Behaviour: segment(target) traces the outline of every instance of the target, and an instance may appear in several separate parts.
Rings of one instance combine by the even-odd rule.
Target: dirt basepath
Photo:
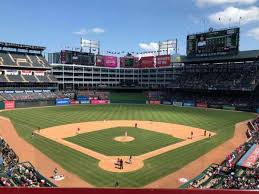
[[[185,166],[181,169],[171,174],[145,186],[145,188],[177,188],[183,184],[178,180],[181,178],[191,179],[198,175],[199,174],[211,164],[214,163],[221,163],[229,153],[230,153],[240,145],[244,143],[247,139],[246,135],[247,125],[247,121],[239,123],[237,125],[236,123],[234,137],[229,140],[221,145],[215,148],[214,149]]]
[[[114,172],[118,172],[118,173],[135,171],[141,169],[144,165],[144,160],[145,160],[181,147],[209,137],[208,135],[209,133],[213,136],[216,134],[208,131],[206,136],[204,136],[204,130],[202,129],[187,126],[170,123],[157,122],[149,121],[125,120],[113,120],[111,121],[95,121],[80,123],[76,123],[52,127],[35,131],[37,134],[69,147],[89,156],[95,158],[100,161],[98,166],[107,171]],[[136,123],[139,128],[140,128],[165,134],[182,139],[184,141],[170,145],[161,148],[138,156],[134,156],[132,162],[130,162],[130,165],[125,165],[125,168],[121,169],[117,168],[116,162],[118,158],[123,158],[123,161],[127,162],[130,156],[108,156],[67,141],[63,138],[75,136],[79,134],[102,130],[110,128],[119,127],[134,127]],[[192,138],[190,138],[191,131],[193,134]],[[122,136],[116,138],[126,138]]]
[[[70,173],[64,169],[58,164],[49,158],[19,136],[18,135],[14,127],[8,118],[0,117],[0,134],[12,148],[16,153],[19,157],[21,162],[26,161],[28,161],[32,163],[39,172],[50,180],[55,184],[58,186],[63,187],[93,187],[93,186],[82,180],[77,176],[71,173]],[[64,175],[65,179],[61,181],[54,181],[50,178],[53,174],[53,172],[54,168],[58,168],[60,174]]]

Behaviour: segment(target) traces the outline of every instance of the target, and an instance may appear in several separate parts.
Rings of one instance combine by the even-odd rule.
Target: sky
[[[152,51],[157,49],[157,42],[170,39],[178,39],[179,54],[186,54],[186,36],[191,33],[203,32],[212,27],[216,29],[241,26],[241,33],[240,50],[248,50],[259,49],[259,0],[70,0],[0,0],[0,41],[37,45],[47,47],[47,52],[52,52],[59,51],[65,47],[76,48],[80,47],[80,38],[100,41],[102,53],[106,53],[107,51],[118,52],[124,51],[129,52]]]

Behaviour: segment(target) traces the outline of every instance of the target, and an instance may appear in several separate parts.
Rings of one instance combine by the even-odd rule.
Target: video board
[[[187,38],[187,56],[196,57],[207,57],[211,56],[230,55],[235,55],[238,53],[239,49],[239,40],[240,28],[232,28],[230,29],[214,31],[212,28],[209,32],[196,34],[188,35]]]
[[[83,65],[90,66],[94,65],[95,61],[94,57],[95,58],[93,53],[87,53],[75,51],[63,50],[61,52],[61,63],[64,64],[72,64]]]

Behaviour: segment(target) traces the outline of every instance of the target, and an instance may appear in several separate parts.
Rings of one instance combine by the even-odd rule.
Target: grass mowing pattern
[[[101,105],[99,106],[79,106],[57,107],[38,109],[15,110],[13,111],[1,112],[0,115],[8,117],[11,119],[19,134],[22,137],[69,171],[74,173],[91,184],[100,187],[110,187],[114,186],[115,181],[119,181],[121,187],[140,187],[169,174],[179,169],[227,140],[233,136],[234,128],[235,123],[245,120],[255,118],[254,114],[248,113],[232,112],[228,111],[208,110],[206,111],[202,109],[167,106],[147,105]],[[206,129],[217,133],[217,135],[209,140],[207,139],[191,144],[146,160],[143,168],[136,172],[124,173],[113,173],[105,171],[99,168],[97,160],[67,147],[54,142],[45,138],[37,136],[31,140],[31,132],[39,127],[44,128],[54,126],[96,120],[149,120],[179,124]]]
[[[138,128],[128,127],[118,127],[114,128],[106,129],[100,131],[96,131],[82,134],[71,137],[64,139],[66,140],[86,148],[90,149],[108,156],[137,156],[169,145],[174,144],[181,141],[181,139],[173,137],[169,135]],[[124,136],[126,130],[128,135],[135,138],[135,140],[131,142],[118,142],[113,139],[119,136]]]
[[[145,104],[147,100],[147,98],[144,93],[138,93],[130,92],[132,93],[118,92],[112,92],[109,96],[110,101],[113,103],[124,103],[135,104],[133,103],[138,104]]]

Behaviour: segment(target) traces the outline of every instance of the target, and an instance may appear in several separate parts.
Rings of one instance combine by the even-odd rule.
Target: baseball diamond
[[[68,172],[77,175],[81,179],[87,182],[89,186],[100,187],[113,187],[114,182],[118,181],[122,187],[141,187],[154,184],[152,187],[156,187],[165,183],[156,184],[156,180],[174,173],[194,161],[198,164],[204,163],[201,167],[192,169],[192,174],[197,175],[209,163],[214,163],[220,160],[224,159],[225,155],[211,157],[208,161],[204,161],[201,157],[205,154],[215,150],[219,146],[233,137],[235,130],[245,130],[235,124],[256,117],[251,113],[204,109],[155,105],[78,105],[76,106],[55,107],[22,109],[1,112],[0,115],[10,118],[20,137],[25,139],[25,140]],[[133,165],[125,164],[125,171],[114,168],[114,164],[119,156],[126,162],[132,154]],[[126,143],[113,141],[115,137],[124,135],[127,130],[127,135],[135,138],[134,141]],[[175,180],[171,179],[170,187],[177,187],[181,185],[178,179],[185,177],[190,178],[189,174],[180,174]],[[41,169],[50,164],[35,160],[34,165]],[[242,139],[235,142],[233,146],[242,143]],[[26,156],[28,160],[33,157],[33,153]],[[163,152],[163,148],[171,147],[171,148]],[[205,129],[207,132],[207,136],[203,137]],[[31,132],[35,132],[35,136],[31,137]],[[46,177],[52,176],[47,171]],[[80,128],[80,134],[76,133],[78,128]],[[134,168],[134,160],[138,163]],[[191,140],[191,130],[194,134]],[[208,133],[213,133],[210,139]],[[22,149],[22,147],[16,147],[15,149]],[[139,125],[135,129],[135,123]],[[147,154],[152,152],[152,156]],[[178,144],[179,146],[173,147]]]

